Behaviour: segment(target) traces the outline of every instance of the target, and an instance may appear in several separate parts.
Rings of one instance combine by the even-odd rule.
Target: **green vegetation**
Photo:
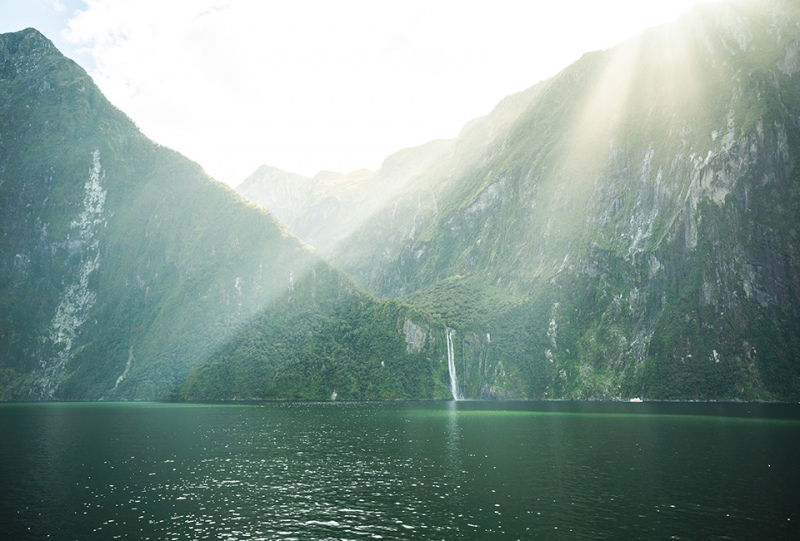
[[[291,298],[283,298],[265,311],[207,362],[195,369],[176,394],[177,399],[283,398],[296,399],[364,399],[449,398],[447,382],[442,380],[446,373],[441,342],[427,322],[421,319],[417,312],[391,300],[376,300],[353,288],[341,274],[320,262],[312,271],[309,277],[296,286]],[[410,324],[420,335],[416,346],[409,346],[406,328]]]
[[[767,1],[700,7],[687,16],[611,50],[588,54],[551,80],[539,85],[527,108],[459,178],[431,183],[424,189],[436,193],[435,213],[405,212],[410,223],[382,229],[372,222],[333,258],[363,286],[378,295],[399,296],[427,310],[464,335],[465,376],[504,348],[520,356],[502,363],[519,367],[507,385],[525,389],[526,397],[738,399],[796,399],[798,388],[796,337],[798,332],[797,259],[797,169],[793,156],[799,155],[800,82],[796,63],[798,5],[788,2]],[[497,317],[514,313],[526,316],[506,323],[526,331],[499,339]],[[403,205],[419,206],[417,199],[406,194],[395,202],[391,217],[402,216]],[[470,383],[472,396],[480,396],[487,382],[483,373]],[[534,385],[527,367],[542,367],[546,385]],[[491,330],[491,345],[469,339]],[[514,299],[514,309],[504,308],[503,294]],[[541,325],[555,330],[542,339]],[[404,227],[415,235],[398,235]]]
[[[3,399],[153,399],[173,396],[193,368],[218,361],[217,352],[244,351],[259,328],[282,329],[268,354],[283,375],[275,396],[316,396],[321,384],[308,364],[325,358],[327,373],[342,396],[387,397],[438,396],[438,360],[419,352],[406,355],[404,341],[396,332],[402,309],[398,304],[373,301],[325,263],[260,207],[250,204],[177,153],[153,144],[104,99],[87,75],[34,30],[2,36],[3,69],[0,93],[11,98],[3,103],[3,131],[0,135],[0,204],[3,235],[0,250],[0,380]],[[361,379],[370,364],[387,364],[385,381],[375,375],[374,386],[346,383],[340,377]],[[284,315],[282,307],[296,304],[302,308]],[[249,376],[250,368],[245,368],[233,381]],[[302,302],[303,294],[319,300]],[[232,381],[230,392],[242,392]]]
[[[466,397],[503,398],[800,400],[800,168],[800,65],[797,61],[799,6],[789,1],[709,5],[611,50],[588,54],[556,77],[505,101],[488,117],[473,123],[429,166],[331,256],[347,275],[328,265],[264,211],[208,177],[196,164],[145,139],[130,121],[103,98],[86,75],[33,30],[2,36],[0,143],[0,399],[275,399],[360,399],[449,398],[446,335],[451,333],[459,384]]]

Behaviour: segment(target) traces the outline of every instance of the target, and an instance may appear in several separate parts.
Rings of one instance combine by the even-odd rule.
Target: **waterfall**
[[[455,368],[454,351],[452,337],[453,330],[447,328],[446,333],[447,354],[448,360],[448,367],[450,379],[450,387],[452,396],[455,401],[461,400],[458,390],[458,382]]]

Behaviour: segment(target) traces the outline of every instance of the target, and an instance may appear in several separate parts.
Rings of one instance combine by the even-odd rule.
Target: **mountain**
[[[325,256],[332,254],[341,243],[352,242],[352,235],[368,221],[375,226],[374,217],[392,201],[404,194],[413,194],[417,205],[436,205],[434,193],[430,189],[430,182],[458,178],[480,156],[497,144],[498,134],[504,133],[540,91],[536,88],[509,97],[502,101],[489,116],[471,121],[462,131],[457,139],[432,141],[420,146],[401,150],[386,158],[378,171],[359,170],[346,174],[323,171],[311,179],[264,165],[260,167],[237,187],[236,191],[249,200],[269,210],[298,237],[314,247]],[[383,231],[388,237],[394,233],[394,223]]]
[[[672,23],[651,30],[612,49],[590,53],[554,77],[523,93],[520,107],[501,130],[484,130],[484,139],[456,174],[424,171],[332,249],[328,259],[374,295],[403,298],[454,330],[459,379],[468,396],[585,398],[800,399],[800,267],[798,258],[800,122],[800,4],[779,0],[736,0],[699,6]]]
[[[735,0],[699,6],[675,21],[605,51],[589,53],[555,77],[505,100],[489,115],[468,124],[456,140],[435,142],[389,156],[378,173],[326,174],[308,179],[264,168],[248,182],[309,243],[319,243],[330,264],[263,209],[207,176],[197,164],[144,138],[126,116],[109,104],[84,72],[34,29],[0,36],[0,388],[0,399],[450,398],[450,383],[466,398],[800,400],[800,220],[800,4],[786,0]]]
[[[269,210],[294,234],[324,254],[341,238],[347,235],[353,227],[352,220],[357,214],[374,201],[374,184],[365,182],[372,174],[368,171],[358,171],[346,175],[332,172],[322,172],[310,179],[263,165],[236,188],[241,195]]]
[[[335,392],[342,397],[392,398],[447,395],[447,368],[437,330],[427,327],[425,317],[394,301],[376,301],[285,229],[272,215],[206,175],[198,165],[144,137],[130,120],[104,98],[89,76],[33,28],[0,37],[0,258],[0,400],[205,398],[264,397],[328,398]],[[275,339],[254,353],[246,370],[224,379],[204,380],[227,354],[253,345],[248,331],[261,325],[279,330],[260,333],[260,339]],[[365,346],[365,336],[380,342],[372,349]],[[247,379],[254,369],[260,379]]]

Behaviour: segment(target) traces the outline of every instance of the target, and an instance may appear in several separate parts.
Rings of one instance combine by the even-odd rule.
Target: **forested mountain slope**
[[[458,138],[400,152],[387,160],[380,171],[302,180],[273,170],[265,192],[309,239],[320,239],[337,271],[266,212],[210,178],[194,163],[149,141],[96,90],[89,77],[34,30],[0,36],[0,334],[0,399],[265,398],[449,398],[448,360],[452,360],[462,396],[470,398],[619,398],[773,400],[800,400],[800,168],[800,4],[786,0],[734,0],[699,6],[681,18],[606,51],[590,53],[552,79],[503,101],[492,114],[468,124]],[[370,210],[354,219],[353,210],[367,200]],[[289,205],[298,193],[298,180],[305,204]]]
[[[359,306],[376,302],[285,229],[270,214],[209,177],[195,163],[146,139],[128,118],[106,100],[83,70],[60,54],[44,36],[32,29],[0,36],[0,337],[0,399],[150,399],[174,396],[193,368],[210,361],[236,341],[253,320],[291,321],[293,326],[274,347],[258,358],[260,370],[276,374],[284,364],[325,356],[321,348],[343,339],[335,328],[312,326],[332,318],[355,333],[369,333],[360,317]],[[392,330],[384,341],[386,367],[354,382],[352,343],[339,344],[335,357],[326,360],[328,382],[314,386],[301,378],[272,386],[268,380],[247,383],[250,396],[299,396],[328,399],[338,384],[341,396],[352,396],[372,385],[371,397],[433,396],[446,391],[446,381],[439,381],[441,359],[427,356],[428,342],[418,340],[408,347],[406,329],[417,329],[393,302],[394,311],[373,313],[373,325]],[[405,378],[404,362],[425,363],[428,378],[423,388],[397,382]],[[238,389],[232,381],[215,381],[203,388],[204,395],[228,398]]]
[[[800,119],[800,3],[780,0],[746,0],[700,5],[676,21],[651,30],[610,50],[590,53],[552,79],[537,85],[533,100],[509,128],[498,133],[461,176],[429,178],[424,189],[404,191],[338,247],[329,259],[374,294],[392,297],[414,294],[408,299],[458,321],[464,383],[474,396],[716,398],[800,398],[800,266],[798,262]],[[514,300],[475,316],[473,303],[500,295]]]

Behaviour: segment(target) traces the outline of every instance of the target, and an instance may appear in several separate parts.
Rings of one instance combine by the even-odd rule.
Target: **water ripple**
[[[13,525],[18,538],[41,538],[58,533],[67,538],[206,539],[482,539],[487,537],[612,538],[694,537],[711,538],[767,531],[771,538],[793,538],[800,516],[791,502],[799,472],[792,450],[800,443],[800,423],[748,423],[708,417],[691,418],[545,414],[527,415],[474,404],[290,404],[232,407],[86,409],[50,418],[51,410],[36,410],[25,419],[26,429],[2,424],[25,455],[3,443],[4,477],[10,479],[4,493],[4,523]]]

